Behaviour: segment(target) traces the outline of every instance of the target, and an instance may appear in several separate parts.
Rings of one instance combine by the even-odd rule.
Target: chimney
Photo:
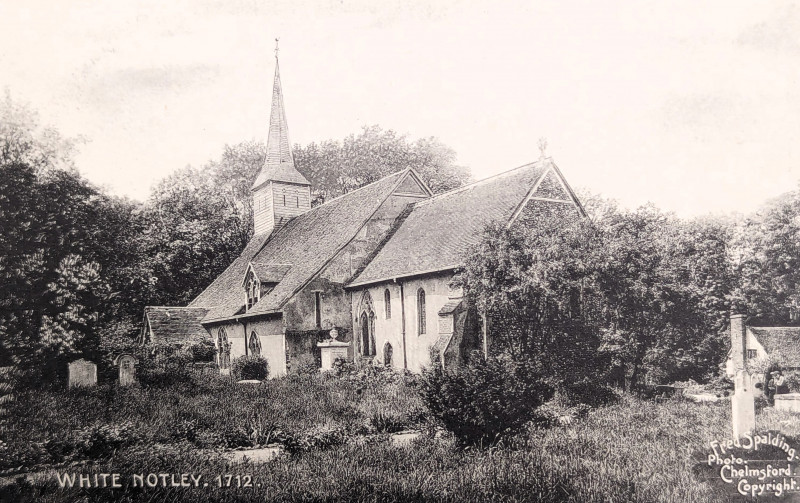
[[[741,314],[732,314],[730,317],[731,355],[733,362],[733,368],[734,372],[745,369],[746,355],[747,346],[746,341],[746,334],[745,315]]]

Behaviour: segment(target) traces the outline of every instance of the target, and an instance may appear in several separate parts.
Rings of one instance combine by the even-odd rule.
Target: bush
[[[557,392],[568,406],[574,406],[582,404],[592,407],[596,407],[609,404],[618,401],[619,395],[610,387],[596,383],[588,379],[586,379],[573,383],[565,383],[557,387]]]
[[[263,380],[267,378],[269,374],[267,361],[263,356],[247,355],[235,359],[232,364],[231,371],[234,376],[237,380]]]
[[[453,371],[444,371],[438,365],[424,371],[419,388],[423,399],[434,417],[441,421],[445,428],[453,433],[459,442],[466,445],[490,445],[507,435],[515,433],[536,416],[536,409],[553,395],[553,389],[541,379],[539,375],[528,367],[504,357],[491,357],[486,360],[474,354],[465,365]]]
[[[296,360],[292,362],[292,373],[300,375],[315,375],[319,374],[319,366],[316,359],[313,355],[307,353],[303,353]]]
[[[342,377],[347,375],[354,374],[357,370],[355,364],[354,364],[343,358],[336,358],[332,365],[332,369],[334,373],[337,377]]]
[[[800,373],[796,370],[784,371],[785,383],[788,388],[790,390],[788,391],[793,393],[800,392]]]
[[[191,377],[185,366],[190,363],[192,358],[190,352],[185,348],[169,345],[153,345],[140,352],[139,364],[136,369],[137,378],[142,385],[152,387],[166,387],[190,381]]]
[[[214,361],[216,350],[214,343],[209,339],[202,339],[190,345],[189,350],[190,353],[194,362],[209,362]]]

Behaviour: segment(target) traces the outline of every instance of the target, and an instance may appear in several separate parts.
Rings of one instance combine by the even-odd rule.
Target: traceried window
[[[259,339],[255,331],[252,331],[250,337],[248,347],[250,355],[256,356],[260,356],[261,352],[261,344]]]
[[[421,287],[417,293],[417,303],[418,325],[418,335],[422,335],[426,333],[426,305],[425,292]]]
[[[387,288],[384,292],[385,314],[385,318],[390,320],[391,316],[391,297],[389,289]]]
[[[225,328],[219,328],[217,340],[217,364],[221,369],[225,369],[229,368],[230,362],[230,346]]]
[[[362,356],[375,356],[374,321],[374,313],[362,312],[359,319],[360,339],[360,348]]]
[[[318,292],[314,292],[315,298],[315,328],[321,328],[321,292],[316,291]]]
[[[260,285],[258,281],[252,273],[249,273],[247,281],[245,285],[247,301],[247,311],[259,300],[260,296]]]

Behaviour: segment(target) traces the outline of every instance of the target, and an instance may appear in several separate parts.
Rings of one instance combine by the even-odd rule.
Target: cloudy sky
[[[186,164],[199,165],[219,156],[225,144],[266,137],[276,37],[280,37],[281,72],[292,141],[301,144],[345,136],[373,123],[416,137],[435,136],[456,150],[478,179],[537,159],[537,139],[547,137],[548,150],[573,186],[585,187],[633,206],[649,202],[684,215],[750,210],[769,198],[796,187],[800,176],[800,6],[792,3],[737,1],[607,1],[501,2],[488,0],[386,1],[210,0],[160,1],[0,0],[0,87],[39,111],[43,122],[54,125],[66,135],[87,137],[77,161],[83,174],[114,192],[143,199],[155,181]]]

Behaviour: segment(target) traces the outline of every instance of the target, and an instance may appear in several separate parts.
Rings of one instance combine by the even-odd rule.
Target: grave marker
[[[79,387],[89,387],[97,385],[97,365],[90,361],[84,359],[80,359],[70,363],[68,367],[68,388]]]
[[[133,355],[127,354],[120,354],[113,363],[119,367],[119,386],[128,386],[136,383],[135,372],[135,367],[138,361]]]
[[[739,370],[736,374],[734,382],[735,386],[735,390],[734,394],[731,398],[732,410],[732,427],[734,439],[738,439],[748,432],[752,432],[755,428],[754,388],[750,374],[743,370]]]

